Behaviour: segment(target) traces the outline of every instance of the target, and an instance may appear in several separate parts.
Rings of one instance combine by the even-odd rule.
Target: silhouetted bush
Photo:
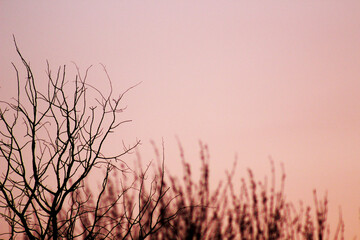
[[[297,207],[286,200],[284,191],[285,175],[283,172],[280,184],[276,185],[274,165],[271,161],[271,182],[258,182],[255,178],[253,173],[249,168],[247,180],[242,178],[240,184],[240,189],[236,190],[234,186],[236,164],[234,164],[233,171],[225,174],[226,178],[214,188],[210,188],[210,166],[207,146],[200,144],[201,175],[198,181],[194,181],[190,164],[185,159],[182,148],[180,146],[180,157],[184,171],[182,179],[165,173],[164,168],[164,160],[156,149],[157,165],[152,164],[153,174],[149,173],[150,163],[144,170],[141,166],[141,160],[138,156],[138,168],[133,173],[133,178],[129,181],[128,174],[117,175],[115,171],[109,179],[108,189],[104,191],[104,202],[117,202],[100,222],[96,237],[100,239],[102,235],[102,228],[108,228],[106,237],[114,239],[241,239],[247,240],[258,239],[343,239],[344,225],[340,217],[338,227],[331,237],[327,220],[328,204],[326,195],[320,200],[314,190],[314,213],[309,206],[305,208],[301,205]],[[79,227],[82,233],[86,232],[86,221],[82,221]],[[92,190],[86,189],[81,196],[90,198]]]

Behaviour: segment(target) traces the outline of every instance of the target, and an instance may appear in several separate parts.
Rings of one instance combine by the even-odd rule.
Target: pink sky
[[[239,173],[243,176],[247,167],[252,168],[259,179],[270,173],[268,156],[272,157],[280,171],[280,162],[284,163],[287,176],[286,193],[289,199],[296,203],[301,199],[312,204],[312,191],[315,187],[321,195],[328,191],[331,219],[337,219],[338,209],[341,204],[345,225],[347,238],[359,234],[360,179],[360,2],[356,0],[338,1],[288,1],[282,0],[264,1],[89,1],[0,1],[0,91],[2,98],[9,98],[10,89],[14,88],[15,75],[10,62],[19,63],[12,39],[14,33],[24,55],[30,62],[40,80],[45,80],[46,58],[54,68],[61,64],[72,66],[71,61],[76,62],[83,71],[90,65],[95,65],[90,75],[92,81],[100,85],[105,77],[98,62],[106,65],[116,91],[120,92],[142,80],[141,85],[128,94],[125,100],[128,107],[126,116],[133,119],[133,123],[123,128],[125,140],[141,139],[144,154],[150,149],[150,138],[161,144],[161,137],[165,140],[168,168],[174,172],[179,165],[176,135],[181,140],[189,158],[197,159],[199,138],[209,145],[214,178],[220,178],[226,169],[230,169],[236,153],[239,160]]]

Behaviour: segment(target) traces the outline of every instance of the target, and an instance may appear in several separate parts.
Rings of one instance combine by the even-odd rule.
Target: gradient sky
[[[246,168],[252,168],[259,180],[270,172],[269,155],[273,158],[278,170],[283,162],[287,176],[286,189],[287,198],[296,203],[301,199],[312,204],[312,191],[315,187],[322,196],[328,190],[330,212],[329,217],[334,221],[337,217],[340,204],[342,209],[347,237],[359,235],[360,179],[360,1],[354,0],[340,1],[324,0],[314,1],[280,0],[268,1],[117,1],[42,1],[0,1],[0,91],[2,99],[10,98],[15,86],[15,75],[10,62],[19,63],[12,39],[14,33],[23,54],[30,62],[39,81],[45,81],[46,58],[55,69],[58,65],[67,64],[71,70],[73,60],[84,71],[89,65],[94,65],[90,73],[91,81],[101,88],[106,79],[99,63],[106,65],[116,91],[120,92],[141,81],[140,85],[128,94],[125,101],[128,106],[126,116],[134,120],[131,124],[121,128],[123,139],[131,141],[137,137],[143,141],[141,149],[145,155],[151,150],[149,140],[154,139],[159,145],[164,138],[167,158],[166,165],[174,173],[179,165],[176,135],[181,140],[188,158],[192,160],[194,168],[200,165],[197,161],[199,139],[208,144],[210,150],[213,179],[221,178],[225,170],[230,168],[237,154],[240,177],[244,176]]]

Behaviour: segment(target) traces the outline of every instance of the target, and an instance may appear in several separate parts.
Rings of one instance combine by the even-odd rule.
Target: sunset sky
[[[92,64],[88,79],[102,90],[106,91],[106,77],[99,63],[106,65],[115,91],[119,93],[138,83],[143,82],[127,94],[123,102],[128,106],[124,116],[133,120],[131,124],[122,127],[120,131],[124,140],[130,142],[137,138],[143,142],[140,151],[146,161],[152,158],[150,139],[160,144],[163,137],[165,144],[166,164],[170,172],[177,173],[180,165],[177,138],[181,141],[189,161],[198,168],[199,139],[209,146],[213,179],[221,179],[226,169],[230,169],[237,155],[239,178],[245,176],[247,168],[251,168],[260,181],[270,173],[269,156],[274,160],[278,173],[283,162],[287,176],[285,193],[288,199],[297,204],[301,200],[312,204],[312,191],[315,187],[322,197],[327,190],[332,224],[337,220],[340,205],[343,215],[347,240],[356,234],[359,238],[360,181],[360,0],[315,0],[311,1],[285,0],[261,1],[244,0],[214,1],[167,0],[149,1],[122,1],[118,0],[96,1],[44,1],[14,0],[0,2],[0,88],[1,100],[11,98],[15,88],[15,73],[10,62],[19,63],[12,37],[13,33],[24,56],[30,63],[39,82],[46,82],[46,59],[55,70],[60,65],[66,64],[71,74],[75,62],[83,72]],[[121,140],[114,139],[114,146],[121,144]]]

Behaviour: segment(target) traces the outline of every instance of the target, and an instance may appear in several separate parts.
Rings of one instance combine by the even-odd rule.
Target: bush
[[[157,165],[153,165],[153,174],[149,173],[150,163],[144,170],[141,166],[141,160],[138,156],[138,166],[137,171],[133,171],[134,177],[129,185],[123,185],[128,181],[128,175],[121,175],[113,174],[109,179],[109,188],[105,191],[103,199],[108,203],[119,202],[106,215],[100,223],[99,229],[106,227],[111,230],[111,234],[107,234],[106,238],[119,239],[241,239],[247,240],[258,239],[330,239],[330,232],[327,220],[327,195],[320,200],[314,190],[314,213],[309,206],[304,209],[301,204],[298,208],[286,200],[284,191],[285,177],[283,172],[279,188],[275,183],[275,176],[274,163],[271,161],[271,186],[266,182],[257,182],[252,171],[248,169],[248,180],[241,179],[241,186],[238,192],[234,186],[235,171],[226,174],[226,178],[213,189],[209,187],[210,173],[209,157],[207,146],[200,144],[201,175],[198,181],[194,181],[190,164],[185,160],[182,148],[180,146],[180,156],[184,171],[182,179],[171,175],[166,175],[164,169],[164,160],[156,149]],[[343,239],[344,225],[340,217],[338,227],[333,235],[333,239]],[[81,226],[81,233],[85,232],[87,221],[82,221]],[[91,197],[84,193],[82,197]],[[88,188],[85,192],[92,193]],[[90,219],[96,216],[89,216]]]

